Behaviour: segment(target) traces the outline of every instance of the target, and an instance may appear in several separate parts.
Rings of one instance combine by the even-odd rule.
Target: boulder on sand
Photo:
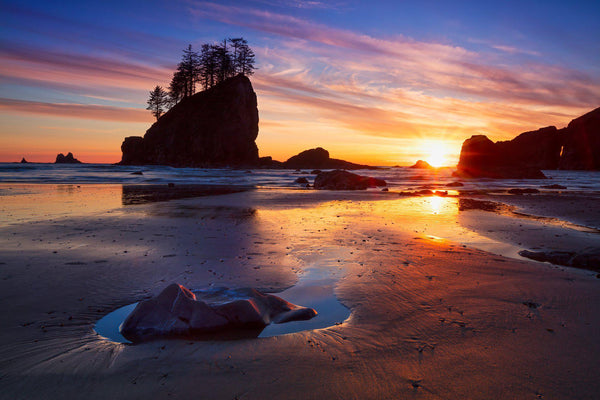
[[[181,285],[175,283],[168,286],[156,297],[140,302],[123,323],[120,329],[122,336],[133,342],[140,342],[161,337],[188,337],[198,335],[239,330],[254,330],[258,332],[271,323],[280,323],[297,320],[305,320],[313,317],[318,313],[313,309],[292,304],[276,296],[262,293],[254,289],[237,289],[233,290],[223,289],[218,293],[218,301],[211,302],[198,300],[193,292]],[[223,301],[224,296],[230,301]]]
[[[386,180],[369,177],[359,175],[342,170],[332,170],[334,171],[322,172],[317,175],[314,181],[314,189],[337,190],[364,190],[370,187],[387,186]]]

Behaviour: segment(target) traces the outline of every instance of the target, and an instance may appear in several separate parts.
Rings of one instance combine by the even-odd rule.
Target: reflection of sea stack
[[[212,87],[212,88],[183,99],[149,128],[144,137],[127,137],[121,147],[123,154],[120,164],[129,165],[155,164],[182,167],[212,167],[254,165],[258,164],[258,149],[255,143],[258,132],[258,124],[259,120],[256,95],[248,78],[242,75],[238,75]]]
[[[79,164],[82,162],[75,158],[74,158],[73,154],[70,152],[65,156],[62,152],[57,155],[55,163],[60,164]]]

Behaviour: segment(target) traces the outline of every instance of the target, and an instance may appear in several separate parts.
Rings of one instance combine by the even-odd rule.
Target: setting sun
[[[424,153],[427,154],[426,160],[431,166],[436,167],[440,167],[446,165],[448,162],[448,156],[450,152],[449,148],[445,144],[441,142],[427,142],[424,149]]]

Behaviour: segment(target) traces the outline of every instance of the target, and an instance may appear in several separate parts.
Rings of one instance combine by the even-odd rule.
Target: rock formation
[[[70,152],[65,156],[62,152],[57,155],[55,163],[74,164],[78,164],[82,162],[75,158],[74,158],[73,154]]]
[[[133,165],[154,164],[181,167],[203,167],[248,166],[258,165],[258,149],[255,143],[258,132],[258,124],[259,120],[256,95],[248,78],[240,74],[206,90],[184,99],[161,117],[150,128],[143,137],[127,137],[121,147],[123,154],[120,165]]]
[[[188,337],[217,332],[225,332],[233,330],[254,330],[257,334],[268,324],[310,319],[317,314],[314,309],[294,305],[276,296],[262,293],[254,289],[223,290],[219,293],[211,293],[211,297],[219,299],[213,302],[198,300],[195,294],[188,289],[178,284],[171,284],[154,298],[140,302],[123,323],[120,329],[122,335],[134,343],[161,337]]]
[[[28,161],[23,157],[21,161],[19,162],[22,163],[28,163]]]
[[[352,163],[344,160],[330,158],[329,152],[321,147],[306,150],[296,155],[291,157],[281,165],[282,168],[299,169],[346,169],[350,170],[361,169],[374,169],[374,167],[365,165]]]
[[[537,168],[527,167],[513,163],[505,153],[506,145],[501,147],[483,135],[475,135],[465,141],[462,146],[457,170],[452,175],[464,178],[487,178],[504,179],[513,178],[520,179],[525,178],[542,179],[546,176]]]
[[[502,178],[543,178],[542,169],[558,169],[600,170],[600,107],[570,122],[567,127],[559,130],[553,126],[542,128],[536,131],[526,132],[509,141],[493,142],[484,135],[476,135],[466,140],[463,144],[455,176],[469,178],[473,177]]]
[[[600,108],[598,108],[570,122],[564,130],[562,155],[560,156],[559,168],[567,170],[600,170]]]
[[[414,165],[410,166],[410,168],[417,169],[433,169],[433,167],[427,162],[422,160],[418,160]]]
[[[337,190],[364,190],[370,187],[384,186],[388,185],[385,180],[358,175],[347,171],[339,170],[332,170],[334,171],[322,172],[315,177],[314,184],[314,189]]]
[[[538,261],[547,262],[558,265],[571,266],[577,268],[581,268],[596,271],[600,271],[600,247],[590,247],[577,251],[535,251],[523,250],[519,252],[519,255]]]

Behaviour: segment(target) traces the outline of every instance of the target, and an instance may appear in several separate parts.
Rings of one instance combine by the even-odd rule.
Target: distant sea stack
[[[331,158],[328,151],[320,147],[312,149],[306,150],[296,155],[291,157],[286,161],[277,167],[292,169],[345,169],[349,170],[362,169],[372,169],[376,168],[367,165],[357,164],[338,159]]]
[[[259,120],[256,95],[248,78],[241,74],[226,80],[212,88],[183,99],[154,123],[143,137],[126,137],[121,147],[123,153],[120,165],[142,165],[147,164],[166,165],[178,167],[206,167],[249,166],[258,165],[258,149],[255,142],[258,134],[258,124]]]
[[[73,155],[70,151],[66,156],[62,153],[59,153],[56,158],[55,163],[58,164],[79,164],[82,162],[75,158],[74,157]]]
[[[433,169],[433,167],[427,162],[423,160],[418,160],[414,165],[410,166],[410,168],[417,169]]]
[[[563,169],[568,170],[600,170],[600,107],[570,122],[566,128],[561,129],[551,126],[534,131],[523,133],[509,141],[493,142],[484,135],[475,135],[465,141],[462,146],[460,157],[455,176],[470,178],[486,177],[491,178],[532,178],[537,179],[545,177],[541,170]]]
[[[23,157],[21,161],[19,162],[22,163],[28,163],[28,161]]]

